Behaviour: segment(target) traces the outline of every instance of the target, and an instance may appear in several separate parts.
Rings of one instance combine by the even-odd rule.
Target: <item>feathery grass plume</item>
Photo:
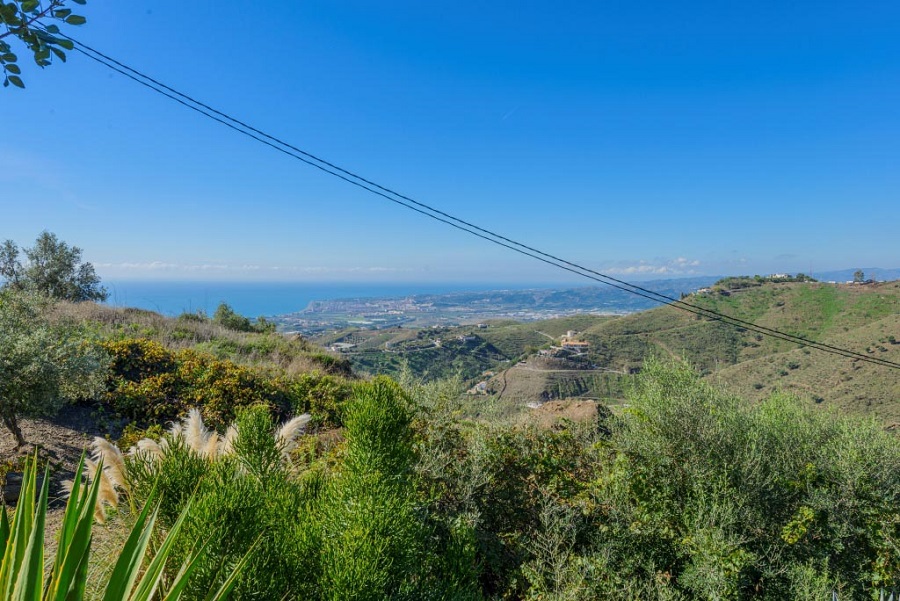
[[[149,459],[154,460],[162,458],[164,445],[167,444],[165,439],[159,443],[149,438],[145,438],[137,441],[136,445],[130,450],[129,454],[134,455],[142,452]]]
[[[198,409],[195,408],[190,410],[188,416],[183,423],[183,427],[185,438],[189,448],[198,454],[203,454],[209,437],[209,432],[204,425],[202,417]]]
[[[296,439],[305,429],[311,418],[311,414],[304,414],[295,417],[282,425],[276,435],[276,441],[280,448],[284,457],[287,457],[296,447]]]
[[[182,426],[181,422],[173,422],[170,426],[168,431],[170,435],[174,438],[179,438],[184,435]]]
[[[219,444],[219,438],[218,434],[214,432],[210,432],[206,440],[206,443],[201,454],[205,457],[212,460],[218,456]]]
[[[95,507],[94,512],[96,520],[100,523],[105,523],[105,512],[103,508],[104,503],[117,508],[119,499],[114,487],[104,470],[98,469],[99,464],[88,458],[84,458],[84,474],[88,482],[94,482],[95,478],[99,480],[99,490]]]
[[[93,455],[94,461],[103,461],[103,470],[113,486],[127,493],[129,489],[125,475],[125,471],[124,458],[119,448],[104,438],[100,437],[95,437],[92,446],[94,451]]]
[[[234,452],[234,443],[238,435],[238,430],[236,425],[232,424],[227,430],[221,442],[219,454],[223,456],[231,454]]]

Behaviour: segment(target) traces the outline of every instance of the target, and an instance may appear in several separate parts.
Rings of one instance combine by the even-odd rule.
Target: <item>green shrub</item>
[[[113,356],[106,398],[108,403],[115,412],[145,424],[177,419],[191,408],[199,408],[207,420],[217,427],[221,427],[233,421],[239,408],[264,403],[276,416],[285,416],[290,410],[291,401],[285,386],[275,379],[260,370],[240,365],[189,349],[170,351],[158,343],[143,339],[125,339],[100,344]]]
[[[342,424],[342,415],[343,407],[352,394],[353,387],[347,380],[331,375],[315,373],[304,373],[282,381],[288,392],[292,409],[295,414],[304,413],[311,413],[318,424],[324,427],[336,427]]]
[[[415,493],[412,470],[414,458],[411,424],[412,416],[407,399],[397,385],[384,378],[356,386],[353,400],[348,404],[344,420],[348,442],[341,469],[329,484],[323,505],[323,543],[322,556],[323,598],[337,600],[380,600],[424,589],[422,564],[419,560],[424,551],[425,537],[424,527],[415,511]]]
[[[872,423],[811,410],[792,397],[776,395],[760,404],[748,404],[711,387],[685,366],[649,363],[639,379],[640,384],[608,442],[609,455],[595,489],[598,527],[589,560],[604,567],[593,572],[595,594],[616,598],[623,581],[648,586],[663,576],[670,592],[694,598],[798,598],[801,589],[818,588],[824,580],[840,585],[850,599],[871,596],[878,586],[893,586],[900,572],[900,551],[890,543],[900,534],[895,502],[900,494],[900,450],[895,439]]]
[[[188,589],[187,598],[203,598],[202,592],[221,583],[227,575],[227,567],[247,556],[247,563],[232,595],[237,599],[258,599],[307,598],[315,591],[319,545],[313,503],[319,493],[315,473],[306,478],[293,478],[282,455],[282,446],[269,412],[265,406],[254,406],[240,412],[236,425],[236,436],[228,447],[195,416],[164,435],[160,446],[146,445],[126,461],[129,488],[139,502],[155,488],[160,500],[160,519],[164,525],[171,525],[190,499],[192,508],[172,553],[181,560],[190,556],[199,541],[209,542],[206,554],[199,562],[194,579]]]
[[[276,329],[276,324],[261,316],[257,319],[255,323],[248,318],[235,312],[229,304],[222,302],[217,308],[213,315],[212,320],[215,323],[231,330],[242,332],[273,333]]]

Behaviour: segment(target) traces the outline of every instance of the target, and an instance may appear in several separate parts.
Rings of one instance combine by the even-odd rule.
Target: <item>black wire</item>
[[[189,96],[64,34],[56,34],[76,44],[75,50],[97,62],[162,95],[215,121],[302,162],[392,202],[455,228],[516,252],[592,280],[659,303],[671,305],[699,316],[796,344],[858,360],[900,369],[900,364],[784,332],[730,316],[662,294],[579,265],[485,229],[376,183],[281,140]]]

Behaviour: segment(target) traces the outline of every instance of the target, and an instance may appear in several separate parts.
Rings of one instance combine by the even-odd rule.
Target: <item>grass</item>
[[[54,311],[58,317],[72,319],[85,324],[92,328],[97,336],[104,339],[144,338],[158,342],[173,350],[190,348],[209,353],[221,359],[225,358],[248,366],[276,367],[290,374],[317,371],[339,375],[350,375],[349,363],[298,336],[287,337],[273,333],[267,334],[240,332],[228,329],[209,320],[170,318],[150,311],[128,308],[115,308],[93,303],[59,303]]]

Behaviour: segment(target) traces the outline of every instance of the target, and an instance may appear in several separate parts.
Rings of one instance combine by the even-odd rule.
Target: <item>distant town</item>
[[[473,292],[459,292],[431,295],[417,295],[394,298],[354,298],[312,302],[302,311],[274,317],[280,331],[312,335],[345,328],[379,329],[395,327],[421,328],[435,326],[470,325],[491,320],[535,321],[579,314],[619,315],[647,309],[657,305],[650,301],[608,286],[587,286],[567,289],[500,290]],[[649,289],[675,297],[695,291],[716,281],[716,276],[651,282],[644,283]]]

